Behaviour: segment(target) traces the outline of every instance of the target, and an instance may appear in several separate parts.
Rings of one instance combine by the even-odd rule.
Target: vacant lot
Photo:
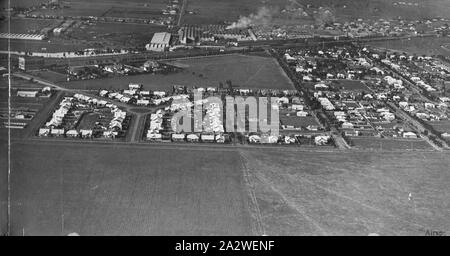
[[[383,235],[425,235],[426,230],[440,230],[448,233],[450,229],[449,217],[450,195],[450,175],[448,171],[449,161],[448,154],[436,153],[369,153],[359,152],[341,153],[247,151],[241,153],[247,164],[247,169],[253,178],[256,196],[259,206],[265,233],[271,235],[365,235],[372,233]]]
[[[141,8],[143,7],[137,8],[131,8],[113,7],[108,10],[103,16],[107,17],[111,17],[132,18],[147,18],[151,17],[160,16],[162,15],[162,9],[166,6],[162,5],[161,8]]]
[[[29,73],[37,77],[39,77],[48,81],[59,82],[63,82],[67,81],[67,77],[65,74],[57,72],[50,70],[40,70],[38,71],[30,71]]]
[[[233,21],[237,20],[241,16],[245,16],[256,11],[260,4],[250,0],[233,0],[229,1],[211,0],[189,0],[186,10],[193,11],[196,13],[191,15],[187,14],[183,16],[183,23],[192,24],[220,24],[226,21]]]
[[[327,7],[331,9],[336,19],[340,21],[358,18],[368,19],[391,18],[396,18],[400,16],[407,19],[427,18],[436,16],[449,17],[450,9],[450,2],[446,0],[436,0],[406,1],[407,2],[419,3],[419,6],[395,6],[393,2],[402,2],[391,0],[299,0],[294,1],[282,0],[269,0],[263,1],[241,0],[231,0],[227,1],[213,0],[188,0],[187,10],[196,12],[193,15],[186,14],[182,20],[186,23],[193,24],[220,23],[237,20],[241,16],[246,16],[257,11],[258,8],[264,5],[273,10],[281,10],[289,5],[294,8],[302,7],[310,16],[314,16],[314,12],[320,7]],[[290,21],[286,14],[281,14],[285,16],[285,23]],[[312,8],[305,8],[308,6]]]
[[[392,139],[386,138],[364,137],[352,137],[351,140],[356,148],[364,149],[383,150],[433,150],[433,148],[425,141],[421,139],[397,139],[399,138]]]
[[[246,195],[239,163],[239,155],[235,152],[221,152],[204,149],[200,150],[157,149],[153,147],[125,146],[115,146],[111,143],[103,144],[62,143],[39,141],[13,145],[12,158],[12,181],[13,213],[12,226],[13,234],[20,235],[24,231],[25,235],[40,234],[65,235],[71,232],[77,232],[82,235],[251,235],[251,220],[246,205]],[[171,161],[175,155],[178,161]],[[64,224],[62,224],[62,214],[64,214]]]
[[[95,126],[95,124],[99,119],[100,114],[98,113],[88,113],[84,114],[81,120],[77,126],[77,129],[81,129],[92,130]]]
[[[8,156],[8,133],[6,129],[0,129],[0,186],[0,234],[6,233],[7,227],[7,180],[8,160],[7,162]]]
[[[109,23],[99,22],[91,25],[84,25],[74,29],[73,30],[69,37],[72,39],[92,41],[104,47],[118,48],[137,47],[143,47],[151,41],[154,33],[158,32],[162,32],[167,30],[166,26],[150,24],[140,24],[118,23]]]
[[[82,43],[78,41],[74,42],[75,41],[66,40],[54,39],[49,41],[43,40],[44,41],[30,40],[10,40],[10,48],[12,52],[18,51],[19,52],[58,52],[77,51],[85,49],[90,47],[94,47],[96,45],[95,42],[88,42]],[[0,39],[0,51],[8,51],[8,39]]]
[[[441,133],[450,133],[450,120],[444,120],[440,121],[428,122],[431,126],[432,125],[435,130]]]
[[[402,1],[388,0],[342,0],[338,1],[332,0],[298,0],[297,2],[304,4],[310,4],[314,7],[324,6],[328,7],[332,7],[335,14],[338,19],[357,18],[369,19],[388,18],[393,18],[402,17],[408,19],[426,18],[430,17],[441,16],[448,17],[450,7],[450,3],[446,0],[432,0],[410,1],[403,1],[403,2],[419,3],[419,6],[394,5],[394,2],[402,2]]]
[[[76,81],[64,83],[65,86],[72,88],[90,89],[109,88],[118,89],[127,87],[129,83],[142,83],[145,89],[161,89],[170,90],[172,85],[200,86],[204,87],[211,86],[217,87],[221,81],[224,85],[226,81],[231,79],[233,86],[241,88],[263,88],[286,89],[294,89],[292,83],[279,66],[275,59],[267,57],[236,55],[229,55],[225,56],[221,56],[197,58],[169,61],[168,63],[173,65],[182,66],[184,70],[177,73],[167,75],[157,74],[129,76],[125,77],[107,79]]]
[[[24,8],[29,7],[43,3],[48,2],[47,0],[15,0],[11,1],[4,0],[0,1],[0,7],[5,8],[9,7],[8,6],[8,2],[10,2],[12,8],[13,7],[20,7]]]
[[[84,235],[144,234],[149,235],[224,235],[254,234],[252,227],[260,225],[260,231],[270,235],[365,235],[372,233],[383,235],[424,235],[427,230],[449,231],[450,181],[448,154],[433,152],[386,153],[354,152],[309,152],[283,148],[249,149],[237,149],[218,147],[176,147],[168,145],[119,145],[111,143],[94,144],[30,141],[13,144],[12,178],[13,214],[12,224],[13,234],[66,234],[74,231]],[[252,189],[259,212],[255,218],[251,217],[246,189]],[[243,174],[249,175],[249,183],[243,178]],[[173,156],[177,156],[177,161],[169,161]]]
[[[84,0],[72,0],[68,1],[64,1],[63,7],[64,6],[68,7],[54,10],[52,9],[38,9],[32,12],[32,14],[64,16],[93,16],[100,17],[102,16],[130,18],[148,18],[153,15],[162,16],[162,11],[161,9],[165,7],[167,2],[162,0],[152,1],[149,5],[149,1],[141,0],[127,1],[125,4],[123,1],[111,0],[98,0],[94,1]],[[123,10],[123,12],[117,11],[118,10]]]

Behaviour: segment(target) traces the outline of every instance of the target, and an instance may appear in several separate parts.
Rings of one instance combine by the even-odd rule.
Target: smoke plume
[[[240,16],[239,20],[233,23],[229,26],[228,25],[227,29],[238,29],[247,28],[252,26],[267,25],[271,23],[273,17],[277,11],[276,9],[270,9],[266,7],[260,7],[257,12],[249,15],[250,16],[244,17]]]

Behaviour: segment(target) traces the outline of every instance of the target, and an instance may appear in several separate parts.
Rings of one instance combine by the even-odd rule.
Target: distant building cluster
[[[124,136],[129,124],[129,117],[126,112],[118,108],[116,105],[109,103],[105,100],[101,100],[88,96],[80,94],[76,94],[72,97],[64,97],[55,111],[43,127],[39,129],[38,136],[63,136],[73,138],[106,138],[110,139]]]
[[[180,44],[199,44],[209,42],[213,42],[217,40],[224,40],[247,41],[256,40],[256,37],[250,29],[226,29],[226,25],[185,25],[180,28],[178,32]]]

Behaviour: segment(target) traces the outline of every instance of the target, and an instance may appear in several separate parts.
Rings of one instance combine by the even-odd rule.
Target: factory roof
[[[166,32],[159,32],[154,34],[152,39],[151,42],[153,44],[169,44],[171,36],[171,34]]]

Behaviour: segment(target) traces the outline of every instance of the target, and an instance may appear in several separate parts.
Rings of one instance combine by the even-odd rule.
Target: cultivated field
[[[71,88],[90,89],[108,88],[115,89],[123,89],[127,87],[129,83],[142,83],[145,89],[160,89],[171,90],[172,85],[200,86],[204,87],[211,86],[217,87],[221,81],[224,85],[226,81],[231,79],[233,86],[240,88],[255,88],[294,89],[292,83],[279,66],[275,59],[266,57],[237,55],[226,55],[226,56],[195,58],[166,62],[166,63],[184,67],[183,71],[176,73],[167,75],[157,74],[129,76],[125,77],[107,79],[76,81],[62,83],[66,86]]]
[[[37,235],[65,235],[74,231],[82,235],[247,235],[251,234],[251,219],[246,204],[246,194],[239,162],[239,155],[235,152],[222,152],[205,149],[194,150],[158,149],[152,147],[126,146],[115,146],[111,143],[96,145],[77,143],[62,143],[36,141],[23,144],[18,142],[13,145],[12,159],[12,185],[13,209],[12,229],[14,235]],[[64,214],[64,224],[62,224],[62,214]],[[172,161],[175,156],[178,161]]]
[[[248,172],[252,174],[256,197],[258,202],[265,233],[269,235],[360,235],[365,236],[372,232],[382,235],[425,235],[426,230],[440,230],[448,233],[450,229],[449,217],[450,195],[450,174],[447,169],[450,163],[448,154],[438,153],[370,153],[358,152],[336,153],[298,152],[264,152],[251,150],[241,153],[247,163]]]

